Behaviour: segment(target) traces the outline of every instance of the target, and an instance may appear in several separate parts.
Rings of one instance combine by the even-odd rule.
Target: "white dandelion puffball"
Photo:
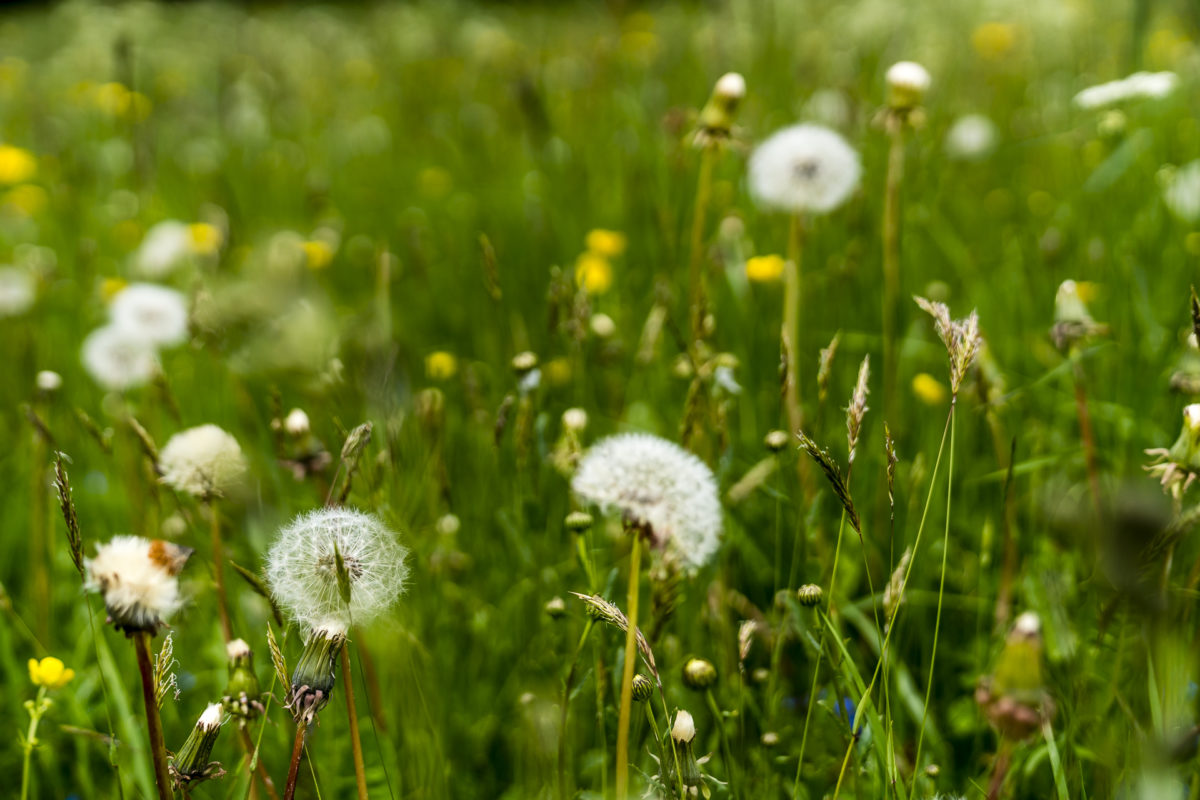
[[[994,150],[998,137],[996,126],[988,117],[980,114],[969,114],[958,118],[947,131],[944,144],[947,155],[954,159],[971,161],[984,158]]]
[[[1163,201],[1174,216],[1186,223],[1193,224],[1200,221],[1200,159],[1189,163],[1178,169],[1167,181],[1163,191]]]
[[[396,535],[374,516],[346,508],[324,508],[300,516],[281,531],[267,555],[266,578],[275,599],[299,623],[312,629],[344,635],[351,624],[365,624],[392,605],[404,591],[408,573],[406,548],[400,544]],[[348,607],[343,601],[338,582],[337,558],[339,553],[349,580],[350,600]]]
[[[152,632],[183,605],[177,577],[193,550],[160,540],[149,540],[135,536],[118,536],[98,547],[95,557],[85,560],[85,589],[102,594],[109,615],[116,626],[128,631],[143,630]]]
[[[740,73],[730,72],[721,76],[715,84],[713,94],[728,101],[739,101],[746,96],[746,83],[744,78]]]
[[[238,484],[246,472],[246,463],[239,445],[234,437],[216,425],[207,424],[183,431],[172,436],[160,452],[159,467],[162,473],[161,481],[176,490],[200,497],[209,498],[221,495]]]
[[[26,271],[15,267],[0,267],[0,318],[19,315],[28,310],[33,304],[36,297],[36,285],[33,276]]]
[[[137,272],[147,277],[158,278],[164,277],[176,269],[191,253],[191,234],[188,224],[174,220],[168,220],[156,224],[148,230],[134,257]]]
[[[110,391],[121,391],[145,384],[155,375],[158,369],[157,350],[152,344],[112,324],[94,330],[84,341],[81,352],[82,361],[86,370],[99,385]]]
[[[188,337],[188,312],[186,300],[183,294],[173,289],[153,284],[135,283],[121,290],[113,299],[109,310],[110,320],[112,324],[128,332],[131,336],[140,337],[157,346],[170,346],[180,344]]]
[[[572,480],[572,490],[582,498],[599,506],[607,512],[618,511],[631,520],[648,527],[656,547],[669,547],[687,567],[696,568],[708,562],[719,547],[722,525],[722,513],[716,482],[710,469],[698,457],[669,441],[649,434],[622,434],[602,439],[585,453]]]
[[[1178,84],[1178,76],[1172,72],[1139,72],[1122,79],[1111,81],[1084,89],[1075,95],[1074,100],[1075,105],[1083,109],[1096,109],[1127,101],[1141,99],[1160,99],[1172,93]]]
[[[840,135],[828,128],[811,124],[800,124],[780,130],[759,145],[750,158],[748,175],[751,192],[758,203],[768,209],[796,213],[805,212],[826,213],[841,205],[858,186],[861,173],[859,156]]]
[[[35,380],[36,388],[40,391],[46,393],[50,393],[58,391],[63,386],[63,380],[60,374],[56,372],[48,370],[42,370],[37,373]]]
[[[924,93],[931,86],[931,76],[924,66],[912,61],[901,61],[894,64],[887,70],[885,78],[890,87],[912,92]]]

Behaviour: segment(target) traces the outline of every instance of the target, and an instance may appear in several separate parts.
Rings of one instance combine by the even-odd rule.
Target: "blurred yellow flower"
[[[22,59],[9,56],[0,61],[0,87],[9,88],[14,88],[23,82],[28,69],[28,63]]]
[[[566,358],[560,357],[546,361],[543,367],[543,373],[548,383],[553,386],[561,386],[566,384],[571,380],[572,368],[570,360]]]
[[[426,355],[425,366],[427,375],[430,379],[439,381],[451,379],[457,373],[457,358],[452,354],[445,351],[436,351]]]
[[[1080,300],[1086,304],[1095,301],[1098,297],[1100,288],[1098,283],[1089,281],[1076,281],[1075,284],[1076,293]]]
[[[128,285],[126,281],[120,278],[106,278],[102,280],[100,287],[100,293],[102,300],[106,303],[110,301],[121,291]]]
[[[30,151],[11,145],[0,145],[0,183],[7,184],[14,184],[23,183],[29,180],[37,173],[37,159]]]
[[[307,266],[313,270],[320,270],[326,268],[332,261],[334,254],[332,247],[327,243],[321,240],[309,240],[302,243]]]
[[[28,664],[30,679],[34,685],[51,689],[57,689],[62,687],[74,677],[75,673],[73,669],[67,668],[61,660],[55,657],[45,657],[39,661],[35,659],[29,659]]]
[[[934,406],[944,404],[948,397],[948,391],[945,385],[927,373],[920,373],[912,380],[912,387],[915,395],[924,403]]]
[[[585,239],[586,248],[593,254],[606,258],[611,258],[619,256],[625,251],[627,244],[627,239],[624,233],[603,229],[594,229],[588,233]]]
[[[48,205],[48,195],[42,187],[31,184],[23,184],[10,189],[4,196],[4,205],[13,209],[25,216],[30,217],[37,215]]]
[[[748,258],[745,264],[746,275],[749,280],[759,282],[769,282],[779,280],[784,271],[785,261],[781,256],[772,254]]]
[[[1000,60],[1011,52],[1016,44],[1017,32],[1016,26],[1010,23],[996,22],[988,22],[980,25],[972,32],[971,39],[972,46],[981,57],[987,60]]]
[[[221,230],[212,224],[204,223],[192,223],[188,225],[189,241],[189,246],[193,253],[206,256],[216,254],[222,244],[223,238]]]
[[[608,291],[611,286],[613,279],[612,267],[607,258],[589,251],[580,255],[576,261],[575,278],[577,285],[581,286],[588,292],[594,294],[602,294]]]
[[[145,118],[149,113],[151,105],[149,98],[138,92],[131,91],[121,83],[115,82],[109,82],[96,87],[93,91],[91,97],[93,105],[102,112],[110,116],[122,118],[129,118],[139,121]]]

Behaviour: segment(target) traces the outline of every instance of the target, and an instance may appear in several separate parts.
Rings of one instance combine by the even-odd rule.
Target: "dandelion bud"
[[[54,371],[44,370],[37,373],[36,378],[36,387],[40,393],[49,394],[57,391],[61,388],[63,381],[62,376]]]
[[[177,576],[194,550],[160,540],[149,540],[133,536],[119,536],[98,547],[95,557],[85,560],[85,589],[102,594],[111,623],[128,634],[142,631],[154,634],[160,625],[182,606]]]
[[[885,76],[889,92],[888,105],[897,110],[908,110],[920,105],[923,98],[931,84],[930,74],[921,64],[909,61],[900,61],[889,68]]]
[[[260,699],[262,694],[252,662],[252,653],[248,644],[242,639],[235,639],[227,644],[226,649],[229,660],[229,679],[222,703],[224,710],[231,716],[237,719],[240,727],[244,727],[248,722],[264,713],[265,709]]]
[[[563,617],[566,612],[565,603],[562,597],[556,596],[547,601],[544,607],[545,612],[553,619],[557,620]]]
[[[311,631],[299,661],[291,677],[286,706],[290,709],[297,724],[309,725],[328,702],[336,682],[336,669],[341,647],[345,645],[346,638],[344,629],[332,628],[321,628]]]
[[[689,744],[694,740],[696,733],[693,717],[690,713],[684,710],[679,710],[677,714],[672,730],[671,734],[676,743],[681,744]]]
[[[283,423],[284,430],[290,435],[294,437],[300,437],[308,434],[310,430],[310,422],[308,416],[302,409],[297,408],[290,411]]]
[[[635,675],[632,681],[632,697],[635,702],[646,702],[651,696],[653,688],[653,684],[649,678],[639,673]]]
[[[214,703],[207,706],[181,748],[168,762],[168,769],[177,787],[181,789],[190,785],[223,776],[225,772],[219,763],[208,761],[219,733],[222,722],[222,705]]]
[[[538,358],[536,354],[530,351],[525,351],[513,357],[511,361],[511,366],[518,376],[523,376],[536,368],[538,364]]]
[[[797,590],[797,600],[802,606],[811,608],[820,604],[823,598],[823,591],[820,586],[813,584],[808,584],[801,587]]]
[[[704,146],[711,143],[715,140],[726,139],[730,136],[733,126],[735,111],[746,93],[746,84],[742,75],[730,72],[718,79],[707,103],[700,113],[695,140],[696,146]]]
[[[565,430],[574,433],[580,433],[585,429],[588,423],[588,416],[586,411],[581,408],[572,408],[565,411],[562,416],[562,423]]]
[[[764,438],[764,445],[772,452],[776,453],[780,452],[787,446],[789,438],[787,432],[780,430],[772,430]]]
[[[683,670],[683,680],[686,686],[692,689],[701,691],[706,690],[716,683],[717,677],[716,669],[711,662],[697,658],[691,658],[685,664]]]
[[[764,667],[755,668],[751,674],[752,680],[756,683],[766,683],[770,678],[770,670]]]
[[[693,751],[693,743],[696,736],[695,726],[692,716],[686,710],[678,710],[671,734],[675,745],[679,768],[680,778],[686,787],[696,787],[700,785],[702,780],[700,770]]]
[[[575,511],[568,514],[564,521],[566,528],[573,533],[578,534],[586,533],[592,526],[594,521],[592,515],[582,511]]]
[[[1168,449],[1149,449],[1146,453],[1157,457],[1155,462],[1145,467],[1150,474],[1159,479],[1165,491],[1178,499],[1189,488],[1200,472],[1200,404],[1191,404],[1183,410],[1183,424],[1181,432],[1173,445]]]

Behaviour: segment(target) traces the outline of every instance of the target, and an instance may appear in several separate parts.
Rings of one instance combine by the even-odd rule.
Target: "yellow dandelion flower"
[[[1008,55],[1015,47],[1017,36],[1016,26],[1010,23],[996,22],[989,22],[980,25],[972,32],[971,39],[972,46],[983,59],[997,61]]]
[[[120,82],[109,82],[96,87],[92,93],[92,104],[100,111],[110,116],[123,117],[128,113],[133,104],[132,92]]]
[[[103,279],[100,286],[100,295],[104,302],[109,302],[128,285],[126,281],[120,278],[111,277]]]
[[[749,280],[757,282],[770,282],[779,280],[783,274],[785,263],[784,259],[778,255],[764,255],[748,258],[745,264],[746,275]]]
[[[602,294],[610,290],[613,279],[613,273],[611,264],[607,258],[589,251],[582,254],[577,259],[575,269],[575,278],[577,285],[581,286],[588,292],[594,294]]]
[[[431,380],[442,381],[452,378],[457,372],[457,358],[452,354],[445,351],[435,351],[427,355],[425,361],[426,374]]]
[[[335,252],[328,243],[321,240],[308,240],[302,244],[307,266],[313,270],[320,270],[326,268],[332,261]]]
[[[1098,283],[1089,281],[1075,281],[1076,293],[1082,302],[1086,304],[1094,301],[1099,297],[1100,291],[1100,286]]]
[[[13,188],[4,194],[4,205],[27,217],[32,217],[44,210],[48,204],[48,195],[42,187],[31,184],[22,184]]]
[[[586,248],[593,254],[606,258],[612,258],[622,255],[627,245],[627,239],[624,233],[603,229],[594,229],[588,233],[585,239]]]
[[[948,397],[948,391],[945,385],[928,373],[920,373],[913,378],[912,387],[914,394],[927,405],[936,406],[944,404]]]
[[[189,246],[193,253],[207,256],[216,254],[222,244],[223,236],[221,230],[212,224],[204,223],[193,223],[188,225]]]
[[[28,668],[31,682],[35,685],[49,689],[59,689],[72,680],[75,674],[74,670],[66,667],[62,661],[55,657],[45,657],[39,661],[35,659],[29,659]]]
[[[11,145],[0,145],[0,183],[7,184],[17,184],[29,181],[37,173],[37,159],[30,151]]]

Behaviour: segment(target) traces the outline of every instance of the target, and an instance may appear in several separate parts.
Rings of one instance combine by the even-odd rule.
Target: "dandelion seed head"
[[[235,486],[246,473],[246,463],[239,445],[234,437],[216,425],[206,424],[180,432],[171,437],[161,451],[159,461],[162,476],[161,481],[176,490],[204,498],[219,496]]]
[[[722,513],[716,482],[710,469],[697,457],[671,442],[653,435],[635,433],[612,436],[602,440],[589,449],[581,460],[572,482],[574,493],[608,512],[617,511],[630,520],[648,528],[657,547],[669,547],[687,567],[695,568],[707,563],[719,547],[722,524]]]
[[[951,158],[966,161],[983,159],[994,150],[998,139],[998,132],[995,124],[987,117],[981,114],[969,114],[958,118],[947,131],[944,144],[947,155]]]
[[[59,373],[48,370],[44,370],[38,372],[35,378],[35,384],[37,389],[42,392],[47,393],[55,392],[61,388],[63,383],[62,377]]]
[[[267,557],[266,576],[274,598],[298,623],[313,629],[342,635],[352,624],[365,624],[392,605],[404,591],[408,574],[407,549],[398,542],[396,535],[374,516],[347,508],[324,508],[300,516],[280,532]],[[339,553],[349,579],[350,603],[346,606],[339,589],[337,561]]]
[[[160,540],[149,540],[134,536],[117,536],[105,544],[98,546],[95,557],[85,560],[85,589],[102,594],[109,615],[117,627],[127,630],[144,630],[153,632],[163,622],[171,617],[182,605],[177,576],[192,550]]]
[[[809,212],[826,213],[841,205],[858,186],[861,174],[860,157],[838,133],[819,125],[799,124],[778,131],[760,145],[750,157],[748,177],[752,194],[763,208],[793,213]]]
[[[156,224],[148,230],[134,256],[135,268],[138,273],[147,277],[160,278],[169,274],[182,264],[189,254],[192,246],[192,235],[188,224],[175,220],[168,220]]]
[[[81,359],[86,371],[102,387],[111,391],[121,391],[145,384],[158,372],[157,351],[152,344],[114,325],[107,325],[93,331],[84,341],[81,351]]]
[[[14,316],[24,313],[32,306],[36,297],[36,285],[33,276],[25,270],[15,267],[0,267],[0,318]]]
[[[134,283],[121,290],[113,299],[109,310],[110,320],[113,325],[127,332],[131,337],[140,338],[156,346],[170,346],[179,344],[187,338],[188,328],[188,311],[185,296],[174,289],[147,283]]]

